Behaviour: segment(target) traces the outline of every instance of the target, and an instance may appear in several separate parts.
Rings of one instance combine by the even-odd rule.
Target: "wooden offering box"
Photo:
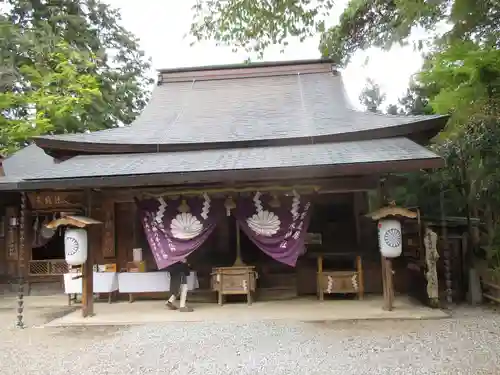
[[[255,267],[251,266],[234,266],[232,267],[224,267],[214,268],[212,271],[212,290],[218,292],[218,304],[222,306],[225,295],[240,295],[247,294],[247,302],[250,306],[252,302],[252,293],[255,292],[256,286],[256,276]]]
[[[324,300],[324,294],[357,294],[360,301],[363,297],[364,291],[364,284],[361,257],[356,255],[355,260],[355,264],[352,270],[338,271],[328,270],[324,270],[323,265],[323,256],[319,255],[317,260],[318,264],[317,281],[318,294],[321,301]]]

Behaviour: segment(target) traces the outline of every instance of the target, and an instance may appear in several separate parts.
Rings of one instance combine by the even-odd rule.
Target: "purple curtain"
[[[224,208],[222,200],[213,200],[205,193],[203,196],[195,197],[172,199],[159,198],[136,201],[141,221],[149,244],[155,259],[158,269],[163,269],[173,264],[183,260],[191,253],[201,246],[213,231],[220,217],[224,216]]]
[[[311,204],[309,199],[294,192],[292,196],[282,196],[277,199],[269,195],[258,192],[249,197],[239,197],[234,214],[241,228],[257,247],[276,260],[291,266],[295,266],[298,256],[304,253],[305,247],[304,243],[310,219]]]

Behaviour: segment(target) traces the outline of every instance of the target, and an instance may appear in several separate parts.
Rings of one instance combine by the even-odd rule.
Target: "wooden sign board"
[[[115,206],[114,202],[110,200],[106,200],[102,206],[103,220],[102,245],[103,257],[106,259],[113,258],[116,256],[115,247]]]
[[[84,198],[84,192],[34,192],[32,193],[28,193],[28,197],[32,210],[43,209],[60,208],[75,207],[79,207],[83,206]]]
[[[19,219],[19,210],[15,207],[7,207],[6,210],[7,232],[6,235],[6,260],[13,260],[17,261],[18,257],[18,230],[17,226]]]

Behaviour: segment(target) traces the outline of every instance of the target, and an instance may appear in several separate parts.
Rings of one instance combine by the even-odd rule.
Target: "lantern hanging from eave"
[[[68,265],[75,266],[83,265],[86,262],[88,254],[88,243],[87,230],[80,228],[67,228],[65,232],[65,237],[64,241],[65,247],[65,258]]]
[[[402,252],[402,234],[401,223],[398,219],[393,219],[385,218],[378,221],[378,227],[379,243],[380,251],[383,256],[387,258],[395,258],[400,256]]]

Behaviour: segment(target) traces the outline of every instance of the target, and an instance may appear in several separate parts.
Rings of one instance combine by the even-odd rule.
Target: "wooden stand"
[[[218,304],[222,306],[223,304],[225,295],[247,295],[247,301],[248,305],[252,305],[252,293],[254,293],[256,288],[256,276],[257,274],[254,266],[247,266],[242,260],[240,242],[240,229],[238,223],[236,223],[236,259],[234,265],[231,267],[222,267],[214,268],[211,273],[212,281],[212,290],[217,292],[218,296]]]
[[[356,268],[355,270],[341,271],[331,271],[323,269],[323,255],[319,255],[317,258],[318,267],[317,276],[317,290],[320,302],[324,300],[324,294],[332,294],[336,293],[341,294],[348,294],[352,293],[357,294],[359,300],[362,300],[364,295],[364,281],[361,256],[357,255],[355,263]]]
[[[222,306],[225,295],[240,295],[247,294],[247,302],[250,306],[252,303],[252,295],[255,291],[256,285],[256,276],[255,267],[251,266],[244,266],[238,267],[232,266],[234,267],[224,267],[214,268],[212,274],[212,289],[218,293],[218,304]]]

